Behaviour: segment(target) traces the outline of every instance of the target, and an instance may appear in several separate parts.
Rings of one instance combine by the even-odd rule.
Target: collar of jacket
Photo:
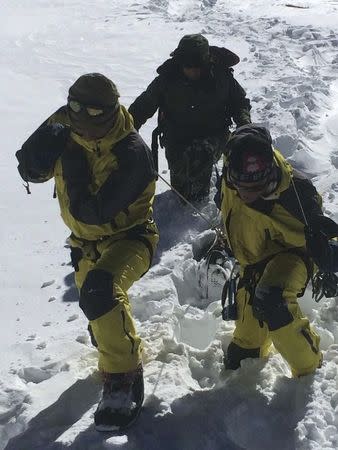
[[[215,68],[221,70],[222,72],[239,63],[240,59],[237,55],[228,49],[223,47],[214,46],[210,46],[210,61],[213,72]],[[174,78],[181,75],[181,67],[178,63],[174,57],[168,59],[157,68],[157,74],[165,76],[163,77]]]
[[[157,68],[157,73],[162,77],[165,79],[171,80],[175,80],[180,79],[187,80],[184,76],[182,66],[177,62],[175,58],[171,58],[167,60],[162,64],[162,65]],[[210,64],[207,73],[206,79],[213,75],[214,70],[213,69],[213,64]]]
[[[276,149],[274,149],[274,159],[275,163],[280,170],[281,174],[281,179],[277,186],[272,193],[265,197],[261,197],[265,200],[276,200],[280,197],[281,193],[289,188],[291,181],[292,174],[293,170],[291,165],[287,162],[280,152]]]
[[[71,134],[71,138],[77,143],[83,147],[87,150],[91,152],[97,152],[99,147],[101,153],[110,152],[113,146],[127,136],[134,129],[132,116],[130,114],[122,104],[117,114],[116,122],[113,127],[104,137],[97,140],[87,140],[79,135],[72,131]]]

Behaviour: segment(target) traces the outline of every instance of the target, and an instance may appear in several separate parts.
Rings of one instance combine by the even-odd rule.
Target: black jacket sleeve
[[[158,108],[159,108],[163,90],[164,88],[163,81],[159,75],[152,82],[143,93],[140,94],[130,106],[128,110],[131,115],[133,116],[135,129],[138,130],[147,120],[153,116]]]
[[[18,170],[23,180],[37,183],[46,181],[52,177],[55,163],[65,149],[70,133],[69,128],[59,123],[49,124],[45,121],[27,140],[22,146],[22,148],[15,153],[19,163]]]
[[[155,180],[155,174],[150,150],[138,134],[134,131],[115,146],[114,151],[118,158],[119,164],[118,170],[112,172],[96,194],[91,194],[89,190],[90,176],[86,156],[81,147],[75,148],[70,152],[65,152],[62,156],[63,175],[66,183],[68,196],[70,201],[70,211],[74,218],[89,225],[100,225],[113,221],[115,216],[122,211],[127,212],[130,205],[136,201],[151,181]]]
[[[305,225],[307,223],[308,227],[315,232],[323,232],[329,239],[338,235],[338,225],[333,220],[328,217],[324,216],[322,209],[322,202],[321,198],[312,182],[296,169],[293,169],[293,182],[288,189],[284,192],[282,194],[279,201],[282,205],[288,211]]]
[[[246,124],[251,123],[251,117],[250,113],[251,107],[250,100],[246,96],[246,92],[242,87],[235,79],[232,74],[232,69],[229,69],[230,82],[229,99],[229,107],[228,105],[230,115],[233,119],[237,127],[239,127]]]

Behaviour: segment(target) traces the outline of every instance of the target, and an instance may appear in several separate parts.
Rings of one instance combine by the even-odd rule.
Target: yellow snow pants
[[[303,314],[297,302],[297,297],[305,288],[307,281],[307,269],[302,258],[296,254],[284,252],[277,255],[267,264],[255,287],[255,295],[259,295],[259,292],[263,292],[263,302],[259,305],[267,311],[267,315],[273,316],[273,325],[269,325],[269,321],[255,319],[255,301],[251,299],[247,288],[243,287],[239,289],[236,295],[238,316],[232,341],[238,346],[245,349],[260,349],[260,357],[268,354],[271,343],[287,362],[291,369],[293,376],[299,376],[311,373],[320,366],[322,357],[319,347],[320,338],[310,325],[308,320]],[[271,292],[276,288],[281,292],[280,309],[271,309],[271,305],[274,299],[265,297]]]
[[[120,240],[116,236],[100,241],[87,241],[82,248],[82,256],[76,264],[75,281],[80,293],[80,306],[89,320],[91,331],[96,342],[99,354],[98,366],[100,371],[111,373],[129,372],[137,368],[141,361],[142,351],[141,340],[136,331],[127,292],[134,282],[149,270],[153,253],[158,240],[156,225],[154,231],[142,237],[143,241],[138,239],[128,239],[122,234]]]

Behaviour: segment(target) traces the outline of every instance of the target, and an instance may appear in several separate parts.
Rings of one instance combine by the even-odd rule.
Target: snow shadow
[[[4,450],[46,450],[54,447],[49,445],[75,423],[96,403],[98,403],[101,392],[101,384],[95,381],[95,375],[89,375],[86,379],[78,380],[61,395],[56,402],[42,411],[28,423],[28,427],[24,432],[10,440]]]
[[[275,385],[276,393],[272,400],[257,390],[254,378],[251,384],[244,374],[244,380],[249,386],[241,385],[242,379],[238,380],[237,373],[233,373],[222,387],[206,391],[196,391],[174,401],[171,405],[171,413],[161,415],[159,399],[154,396],[149,398],[145,406],[139,421],[134,428],[128,431],[128,444],[123,446],[123,450],[156,450],[160,448],[164,450],[174,450],[178,449],[191,450],[237,450],[241,449],[260,450],[270,450],[273,442],[273,450],[296,450],[297,446],[295,430],[299,421],[304,417],[309,399],[310,387],[314,378],[307,380],[305,390],[303,386],[297,389],[297,380],[283,378],[283,382]],[[291,393],[286,392],[290,387]]]
[[[239,450],[243,449],[258,450],[271,449],[272,442],[274,450],[297,450],[297,438],[295,430],[299,422],[304,416],[312,389],[313,377],[306,377],[300,381],[283,377],[275,382],[273,399],[257,389],[256,379],[259,375],[260,366],[254,366],[254,372],[249,374],[243,369],[231,373],[220,387],[202,391],[196,391],[174,401],[170,406],[171,412],[163,412],[163,401],[155,395],[151,395],[147,398],[142,412],[137,422],[129,429],[122,433],[96,433],[90,417],[90,425],[81,426],[80,418],[98,401],[100,387],[91,376],[77,382],[62,394],[58,400],[30,421],[27,430],[10,441],[5,450],[64,450],[70,448],[74,450],[98,450],[104,448],[120,448],[124,450]],[[54,441],[76,423],[69,442]],[[116,439],[116,445],[110,439]]]
[[[75,284],[75,279],[74,272],[70,273],[64,277],[64,283],[67,287],[68,288],[64,293],[62,299],[65,302],[78,302],[79,300],[79,295],[78,290]]]
[[[156,252],[154,256],[153,265],[158,263],[163,253],[177,244],[181,242],[190,241],[190,235],[192,231],[200,232],[208,228],[208,224],[199,216],[193,211],[191,207],[183,202],[175,192],[168,190],[155,196],[154,205],[154,219],[159,229],[160,237]],[[203,204],[193,206],[200,210]]]

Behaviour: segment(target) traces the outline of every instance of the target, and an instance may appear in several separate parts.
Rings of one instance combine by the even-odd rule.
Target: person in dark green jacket
[[[244,90],[235,79],[231,67],[239,63],[239,57],[227,49],[209,45],[208,40],[201,34],[185,35],[180,41],[178,46],[171,54],[172,58],[165,61],[157,70],[158,75],[141,95],[130,105],[129,110],[134,119],[134,124],[137,131],[158,109],[158,131],[161,146],[165,146],[165,152],[169,167],[172,186],[189,200],[200,200],[208,196],[213,164],[218,161],[223,151],[229,135],[229,127],[234,121],[237,126],[251,123],[250,112],[251,106]]]

